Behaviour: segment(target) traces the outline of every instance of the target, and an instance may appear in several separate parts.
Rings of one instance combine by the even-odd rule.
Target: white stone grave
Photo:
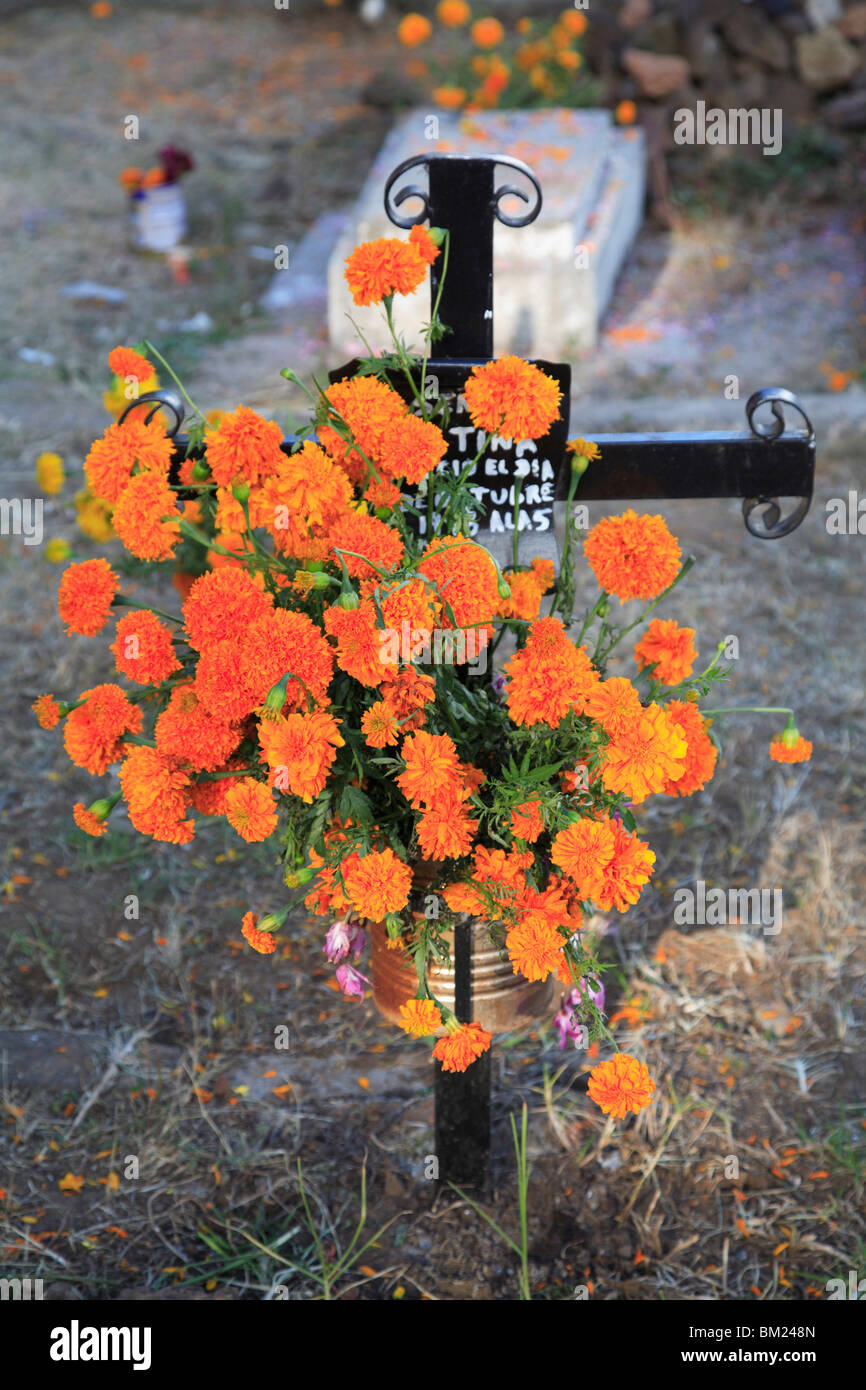
[[[494,351],[552,360],[594,344],[618,274],[642,220],[645,182],[645,142],[639,128],[619,129],[606,110],[557,109],[479,113],[467,116],[418,108],[407,114],[390,132],[347,219],[344,232],[335,245],[328,263],[328,312],[330,345],[342,357],[352,357],[363,345],[347,314],[377,351],[389,343],[380,307],[355,307],[343,276],[346,257],[359,242],[390,236],[405,238],[409,233],[393,225],[384,211],[383,192],[389,173],[404,160],[423,153],[508,154],[532,167],[543,189],[543,206],[537,221],[520,229],[496,223],[494,237]],[[429,314],[429,293],[426,283],[415,295],[395,298],[395,324],[411,346],[417,345]],[[521,176],[506,167],[497,175],[497,184],[522,184]],[[526,208],[516,197],[503,200],[503,210],[513,216]],[[425,185],[424,169],[412,169],[404,181]],[[419,208],[418,200],[406,200],[400,211],[410,215]],[[447,338],[437,351],[448,353]]]

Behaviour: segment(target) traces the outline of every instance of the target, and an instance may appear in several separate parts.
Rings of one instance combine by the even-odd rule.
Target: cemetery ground
[[[318,1259],[298,1198],[297,1159],[324,1248],[345,1246],[357,1220],[362,1166],[367,1165],[367,1238],[391,1223],[337,1283],[346,1298],[516,1298],[516,1258],[479,1217],[423,1176],[432,1145],[432,1079],[426,1050],[383,1024],[371,1003],[343,1000],[323,963],[321,924],[297,918],[282,954],[254,957],[239,937],[242,912],[278,905],[281,885],[264,845],[243,852],[232,832],[205,824],[185,851],[141,841],[125,824],[96,842],[72,828],[68,808],[91,787],[27,713],[37,688],[87,687],[101,677],[95,643],[63,640],[46,569],[7,552],[2,569],[7,733],[2,746],[4,812],[2,1099],[3,1272],[42,1277],[51,1298],[262,1297],[281,1278],[294,1298],[315,1296]],[[866,1130],[862,1083],[864,977],[862,815],[866,777],[859,725],[866,660],[859,634],[863,539],[824,533],[824,501],[848,488],[854,454],[826,451],[811,517],[790,539],[762,545],[746,536],[734,504],[673,503],[665,513],[697,566],[673,613],[707,637],[737,633],[741,654],[730,693],[738,703],[759,703],[789,689],[816,750],[812,763],[788,771],[769,763],[767,721],[730,722],[718,774],[705,792],[639,817],[658,858],[655,880],[635,910],[602,923],[609,1011],[618,1046],[645,1059],[659,1084],[655,1104],[637,1120],[608,1124],[584,1094],[587,1057],[516,1035],[494,1043],[493,1195],[485,1207],[512,1237],[518,1227],[509,1117],[527,1102],[532,1170],[529,1193],[530,1272],[537,1298],[569,1298],[583,1284],[598,1298],[820,1298],[827,1279],[863,1269]],[[782,889],[783,913],[778,933],[736,923],[678,928],[673,921],[673,891],[695,883]],[[273,1046],[279,1026],[288,1025],[288,1051]],[[123,915],[130,894],[140,903],[138,921]],[[139,1178],[127,1179],[129,1156],[137,1158]]]
[[[697,568],[662,612],[696,628],[702,656],[729,633],[740,645],[724,704],[795,703],[814,761],[784,770],[767,760],[772,723],[754,716],[721,725],[724,757],[706,792],[647,811],[638,822],[658,856],[653,884],[629,915],[600,921],[611,1024],[619,1046],[642,1057],[659,1083],[655,1104],[637,1119],[609,1124],[585,1095],[586,1056],[518,1036],[494,1042],[493,1176],[484,1208],[514,1238],[518,1211],[508,1115],[529,1107],[529,1252],[534,1297],[567,1299],[582,1285],[594,1299],[824,1298],[827,1279],[866,1273],[863,943],[863,536],[827,534],[824,504],[858,486],[862,468],[862,315],[851,166],[813,137],[759,177],[677,161],[673,181],[685,221],[675,233],[649,224],[628,267],[598,350],[577,360],[573,431],[625,428],[645,410],[661,413],[658,428],[736,427],[723,378],[738,374],[742,393],[781,381],[815,404],[820,454],[812,512],[789,539],[763,544],[747,536],[735,502],[658,504]],[[41,690],[80,690],[107,676],[101,646],[63,638],[54,600],[59,571],[14,537],[0,551],[3,672],[0,1084],[0,1273],[43,1278],[48,1298],[261,1298],[283,1280],[292,1298],[316,1297],[322,1262],[308,1220],[330,1261],[352,1238],[366,1168],[366,1242],[335,1285],[340,1298],[510,1299],[517,1296],[517,1257],[477,1214],[423,1176],[432,1141],[432,1079],[426,1050],[382,1023],[372,1005],[335,994],[321,951],[321,925],[297,918],[283,955],[254,957],[239,938],[242,912],[279,905],[281,884],[268,852],[203,821],[186,850],[143,842],[124,824],[96,842],[72,828],[70,807],[95,785],[34,722],[28,707]],[[0,388],[5,476],[30,495],[33,458],[52,447],[74,468],[105,421],[99,405],[107,350],[146,334],[177,360],[208,405],[283,405],[280,365],[308,373],[326,350],[307,324],[277,331],[254,309],[270,270],[248,247],[296,240],[317,215],[354,195],[388,125],[363,94],[391,40],[312,15],[278,53],[248,13],[237,27],[220,11],[126,16],[100,28],[71,7],[42,28],[28,15],[4,26],[2,109],[13,135],[0,154],[18,192],[5,209],[8,271],[0,293],[11,349]],[[189,280],[177,284],[163,261],[133,256],[124,246],[116,148],[103,132],[146,81],[153,121],[151,147],[180,136],[195,153]],[[779,933],[737,923],[679,928],[673,921],[673,892],[693,883],[783,890]],[[85,278],[125,290],[120,307],[61,298],[61,287]],[[65,48],[78,56],[63,69],[59,124],[40,117],[40,94]],[[46,537],[75,535],[63,498],[45,503]],[[213,325],[203,336],[178,326],[204,311]],[[54,363],[24,363],[19,347],[40,348]],[[78,558],[106,552],[76,538]],[[273,1047],[280,1026],[288,1025],[288,1050]],[[317,54],[315,101],[305,76]],[[311,1215],[299,1200],[298,1159]]]

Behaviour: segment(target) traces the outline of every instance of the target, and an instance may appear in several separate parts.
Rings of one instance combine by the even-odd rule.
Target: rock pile
[[[617,10],[594,8],[584,44],[591,64],[603,76],[611,104],[630,99],[639,103],[693,106],[700,100],[715,108],[781,108],[787,123],[797,124],[819,117],[837,129],[866,129],[866,0],[752,0],[624,0]]]

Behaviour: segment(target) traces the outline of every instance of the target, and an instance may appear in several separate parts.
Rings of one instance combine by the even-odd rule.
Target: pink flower
[[[580,984],[583,989],[583,996],[580,988],[574,987],[568,995],[562,997],[560,1008],[554,1018],[554,1025],[559,1035],[559,1048],[565,1049],[569,1038],[573,1040],[575,1048],[584,1048],[588,1041],[586,1030],[576,1017],[574,1010],[581,1005],[583,999],[586,995],[601,1012],[604,1008],[605,998],[604,986],[600,983],[597,990],[591,988],[585,978],[581,978]]]
[[[342,964],[337,967],[336,978],[342,992],[348,996],[355,996],[362,998],[365,992],[364,987],[365,983],[370,983],[364,976],[351,965]]]
[[[351,951],[356,959],[360,958],[366,945],[366,932],[361,926],[346,919],[337,919],[327,932],[323,949],[330,964],[335,964],[344,959]]]

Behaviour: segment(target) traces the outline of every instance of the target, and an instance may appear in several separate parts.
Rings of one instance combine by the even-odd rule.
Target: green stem
[[[144,346],[149,356],[155,357],[161,366],[169,375],[174,382],[184,399],[196,415],[204,422],[205,418],[204,412],[198,407],[189,395],[179,378],[169,364],[149,341],[144,339]]]
[[[157,608],[151,605],[139,603],[126,596],[118,593],[112,600],[112,606],[127,606],[134,609],[145,611],[149,611],[166,620],[181,625],[184,620]]]
[[[516,571],[518,565],[519,543],[519,526],[520,504],[522,494],[523,476],[515,478],[514,489],[513,526],[512,557],[513,567]]]
[[[695,564],[694,556],[688,556],[674,580],[653,600],[635,621],[619,631],[604,653],[605,660],[615,646],[630,632],[643,623],[649,615],[677,585],[685,576]]]
[[[762,714],[786,714],[793,719],[794,711],[786,707],[726,707],[714,709],[701,709],[701,713],[706,716],[715,716],[729,714],[757,713]]]
[[[571,562],[571,555],[573,539],[572,534],[573,528],[572,524],[571,509],[580,479],[580,474],[572,467],[566,504],[565,519],[565,540],[559,573],[551,602],[550,614],[555,614],[558,608],[564,577]],[[586,623],[578,640],[579,645],[585,631]]]

